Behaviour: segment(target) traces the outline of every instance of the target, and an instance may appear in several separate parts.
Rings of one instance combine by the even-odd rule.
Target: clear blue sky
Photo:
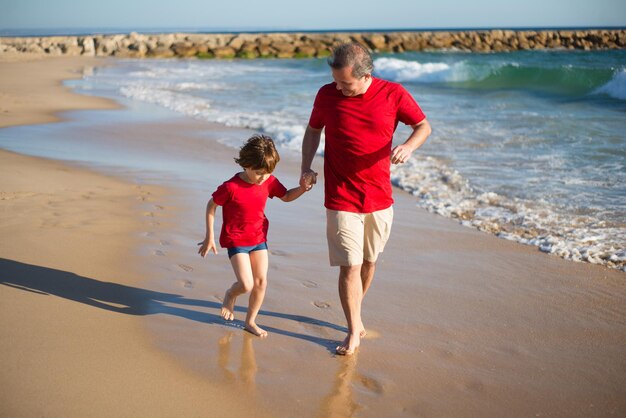
[[[402,28],[414,29],[427,28],[557,27],[569,27],[626,26],[626,0],[426,0],[310,0],[306,1],[290,0],[169,0],[0,0],[0,29],[119,28],[137,30],[144,28],[192,28],[197,30],[228,29],[280,29],[303,30]]]

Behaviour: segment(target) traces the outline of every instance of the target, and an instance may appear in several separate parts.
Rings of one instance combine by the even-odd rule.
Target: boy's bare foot
[[[359,347],[360,343],[360,333],[358,334],[348,334],[344,341],[340,345],[336,347],[336,354],[345,356],[354,354],[355,350]]]
[[[224,299],[221,310],[221,315],[223,319],[230,321],[234,319],[234,307],[236,299],[230,296],[230,289],[226,291]]]
[[[246,323],[244,327],[245,330],[259,337],[263,338],[267,337],[268,333],[263,329],[259,327],[254,323]]]

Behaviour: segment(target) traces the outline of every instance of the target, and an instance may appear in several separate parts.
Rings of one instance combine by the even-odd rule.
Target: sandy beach
[[[267,212],[270,222],[270,271],[268,292],[258,321],[271,335],[262,341],[241,330],[248,296],[238,299],[235,323],[225,323],[219,316],[222,295],[233,279],[225,252],[203,259],[196,255],[196,243],[204,237],[203,210],[211,191],[238,170],[232,159],[236,151],[210,139],[226,128],[182,117],[168,117],[148,123],[130,118],[122,125],[103,118],[70,129],[62,119],[84,119],[99,112],[131,112],[108,100],[75,94],[61,85],[62,80],[79,77],[87,66],[114,65],[114,61],[74,58],[0,59],[0,126],[16,132],[30,124],[58,123],[41,126],[37,135],[67,137],[120,152],[146,154],[156,161],[186,164],[203,180],[200,184],[183,183],[157,170],[139,172],[48,160],[0,150],[0,325],[2,351],[0,409],[1,416],[496,416],[623,416],[626,412],[626,274],[600,266],[569,261],[465,227],[415,207],[415,197],[396,189],[395,218],[391,240],[381,258],[376,279],[364,303],[364,322],[369,334],[355,356],[345,358],[334,356],[334,348],[345,332],[345,322],[337,294],[337,270],[328,267],[321,186],[292,203],[269,201]],[[299,162],[297,154],[281,151],[282,158],[275,174],[288,188],[297,184]],[[229,135],[248,135],[230,129]],[[63,160],[72,160],[71,148]],[[314,165],[321,171],[319,156]],[[94,111],[62,113],[82,109]]]

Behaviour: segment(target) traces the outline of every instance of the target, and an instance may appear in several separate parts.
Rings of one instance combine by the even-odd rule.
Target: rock
[[[311,46],[303,45],[301,45],[296,48],[296,52],[295,56],[299,58],[315,57],[317,53],[317,49],[315,47]]]
[[[426,49],[450,48],[480,52],[534,49],[582,49],[589,50],[626,48],[626,30],[609,30],[517,31],[496,29],[491,31],[354,33],[319,33],[224,34],[169,34],[147,35],[134,32],[129,34],[84,36],[31,37],[27,38],[13,37],[0,38],[1,52],[16,52],[98,56],[169,57],[173,56],[188,57],[197,56],[230,58],[236,56],[247,58],[262,57],[327,57],[333,47],[346,42],[357,42],[374,51],[418,51]]]
[[[369,35],[363,35],[363,39],[366,43],[368,47],[375,51],[384,51],[388,50],[385,36],[381,34],[373,34]]]
[[[102,38],[101,40],[97,40],[96,47],[96,55],[101,56],[105,56],[112,55],[117,49],[117,45],[116,41],[110,38]]]
[[[228,42],[227,46],[228,46],[238,51],[241,50],[244,44],[253,45],[256,49],[256,42],[257,36],[255,35],[241,34],[234,37]],[[251,51],[253,49],[248,47],[247,51]]]
[[[96,51],[96,50],[93,37],[82,37],[78,39],[78,43],[82,48],[82,55],[93,56],[95,55]]]
[[[37,54],[48,53],[42,47],[36,44],[28,44],[23,51],[24,52]]]
[[[236,52],[233,48],[226,46],[222,47],[219,47],[208,50],[213,53],[216,58],[233,58],[236,56]]]
[[[158,39],[157,43],[157,47],[161,47],[170,48],[173,43],[176,42],[175,36],[173,34],[170,34],[166,35],[162,35],[157,38]]]
[[[129,50],[138,52],[142,55],[145,55],[148,50],[148,48],[146,44],[140,40],[129,45],[128,48]]]
[[[169,47],[163,46],[157,46],[157,47],[153,49],[149,49],[146,55],[150,57],[157,58],[167,58],[174,57],[175,55],[174,51],[172,51]]]
[[[438,49],[443,48],[448,48],[452,47],[452,44],[454,40],[450,33],[451,32],[436,32],[431,38],[429,42],[430,45]]]
[[[61,47],[63,54],[71,56],[80,56],[83,50],[82,47],[81,47],[77,45],[65,45]]]
[[[277,50],[273,49],[269,44],[262,44],[258,46],[259,56],[262,58],[269,58],[276,57]]]
[[[176,56],[181,57],[190,57],[194,56],[199,52],[196,46],[192,43],[187,41],[188,42],[177,42],[172,45],[170,49],[173,51]]]
[[[273,42],[271,45],[272,49],[273,48],[277,51],[277,55],[284,54],[289,54],[293,55],[295,51],[296,47],[293,43],[283,42]]]

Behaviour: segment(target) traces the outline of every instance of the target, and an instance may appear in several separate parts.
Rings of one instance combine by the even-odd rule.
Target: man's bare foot
[[[236,298],[230,296],[230,289],[226,291],[224,299],[221,310],[221,315],[223,319],[230,321],[234,319],[234,309]]]
[[[246,323],[244,327],[245,330],[259,337],[264,338],[268,336],[268,332],[263,329],[259,327],[254,323]]]
[[[345,356],[354,354],[355,350],[359,347],[360,343],[360,333],[358,334],[348,334],[344,341],[340,345],[336,347],[336,354]]]

